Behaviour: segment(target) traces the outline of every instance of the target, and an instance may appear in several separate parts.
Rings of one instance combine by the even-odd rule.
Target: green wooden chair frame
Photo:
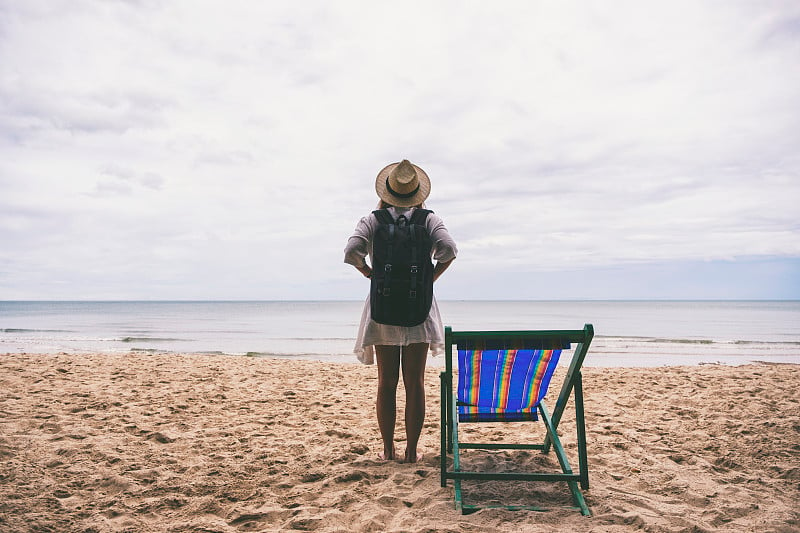
[[[537,506],[488,506],[466,505],[460,485],[462,480],[490,480],[567,482],[576,510],[587,516],[591,514],[581,491],[589,488],[585,425],[581,369],[594,333],[592,324],[586,324],[582,330],[524,331],[469,331],[455,332],[449,327],[445,328],[445,369],[441,374],[441,485],[446,488],[448,479],[454,481],[456,508],[464,514],[483,508],[494,507],[516,510],[548,510]],[[542,444],[484,443],[467,443],[459,441],[457,404],[453,381],[453,347],[460,341],[482,341],[513,343],[538,344],[546,349],[551,349],[557,346],[568,348],[571,342],[575,344],[573,356],[552,414],[548,410],[543,399],[538,406],[538,413],[545,426],[546,434]],[[464,471],[461,464],[460,451],[467,449],[502,450],[539,450],[543,453],[548,453],[552,447],[561,467],[561,473],[526,472],[522,473],[503,473]],[[578,455],[578,473],[573,472],[557,431],[558,427],[568,403],[571,394],[574,400]],[[448,454],[452,454],[452,470],[447,470]]]

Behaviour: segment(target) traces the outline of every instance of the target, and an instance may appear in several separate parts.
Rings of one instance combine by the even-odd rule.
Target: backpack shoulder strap
[[[387,209],[380,209],[372,212],[376,217],[379,223],[391,225],[395,223],[395,221]]]
[[[417,208],[413,213],[409,222],[412,224],[424,225],[428,215],[434,212],[426,209]]]

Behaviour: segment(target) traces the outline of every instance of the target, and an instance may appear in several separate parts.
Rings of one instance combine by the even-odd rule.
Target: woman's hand
[[[370,266],[365,264],[365,265],[360,267],[356,267],[356,269],[360,272],[367,278],[371,278],[372,272],[372,270]]]

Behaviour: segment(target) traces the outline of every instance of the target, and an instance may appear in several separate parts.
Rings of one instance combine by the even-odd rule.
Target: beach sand
[[[439,369],[428,369],[428,418],[421,441],[426,456],[419,465],[377,461],[380,442],[373,411],[376,368],[358,365],[225,356],[141,354],[32,355],[0,354],[0,531],[323,531],[330,532],[391,531],[400,532],[675,531],[800,531],[800,365],[770,365],[584,369],[591,488],[586,494],[592,517],[562,507],[546,512],[489,509],[463,516],[454,509],[452,484],[442,489],[439,479]],[[558,506],[571,504],[566,487],[550,484],[464,484],[469,502],[535,503]],[[546,465],[557,469],[554,456],[528,452],[474,452],[469,461],[506,468]],[[540,438],[538,424],[508,424],[474,430],[489,438]],[[568,417],[561,424],[568,455],[575,458],[574,427]],[[397,435],[404,435],[400,414]]]

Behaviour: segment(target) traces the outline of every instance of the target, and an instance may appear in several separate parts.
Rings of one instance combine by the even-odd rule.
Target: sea
[[[75,354],[94,352],[122,355],[132,353],[184,353],[260,357],[297,358],[333,362],[356,362],[352,351],[364,302],[350,301],[0,301],[0,354],[26,353]],[[800,301],[438,301],[444,323],[456,330],[503,330],[582,329],[585,323],[592,323],[596,334],[584,365],[599,367],[641,367],[710,364],[738,365],[754,362],[800,364]],[[442,357],[430,358],[431,366],[442,365]]]

